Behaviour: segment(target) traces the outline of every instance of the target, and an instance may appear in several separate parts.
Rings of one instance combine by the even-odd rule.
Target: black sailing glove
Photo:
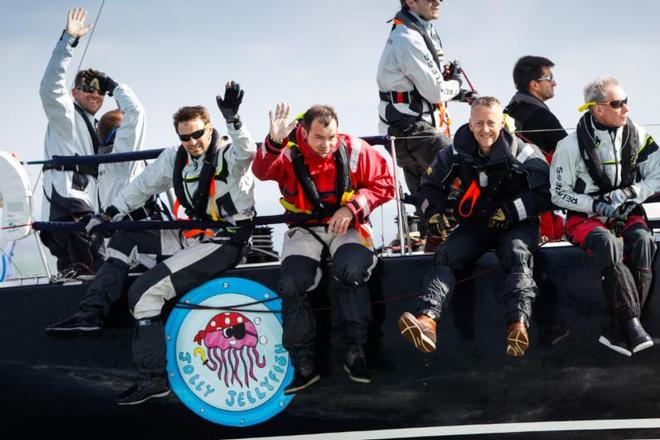
[[[238,110],[243,99],[244,93],[239,84],[231,80],[227,85],[225,91],[224,100],[220,95],[216,96],[217,104],[227,123],[233,124],[235,129],[241,128],[240,118],[238,114]]]

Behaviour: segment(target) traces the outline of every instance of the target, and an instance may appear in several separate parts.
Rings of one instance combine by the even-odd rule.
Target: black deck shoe
[[[142,403],[151,398],[158,398],[167,396],[170,392],[170,386],[166,377],[159,377],[146,380],[139,380],[128,389],[117,396],[115,400],[118,405],[136,405]]]
[[[320,380],[320,375],[313,369],[310,373],[305,375],[296,371],[293,381],[286,387],[284,391],[284,395],[289,395],[305,389],[309,387]]]
[[[653,340],[650,335],[646,332],[638,318],[632,318],[626,322],[624,327],[632,353],[636,353],[643,350],[651,347],[654,345]]]
[[[101,319],[97,313],[91,312],[84,312],[78,311],[70,317],[50,325],[45,328],[46,335],[57,337],[62,337],[82,335],[98,335],[102,329],[103,324]]]
[[[349,378],[353,381],[358,383],[362,383],[366,384],[371,383],[371,378],[369,374],[367,369],[367,365],[366,361],[364,357],[359,357],[354,359],[350,364],[348,360],[344,363],[343,369],[348,373]]]
[[[598,342],[620,354],[630,357],[633,354],[630,350],[629,343],[620,326],[614,323],[610,323],[603,331],[599,337]]]

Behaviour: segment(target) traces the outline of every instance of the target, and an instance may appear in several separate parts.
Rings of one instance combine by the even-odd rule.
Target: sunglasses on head
[[[105,92],[96,87],[91,86],[87,84],[81,84],[75,88],[83,92],[88,93],[96,92],[101,96],[105,95]]]
[[[598,103],[604,105],[609,105],[611,108],[616,109],[623,107],[623,105],[628,103],[628,98],[624,98],[626,99],[618,100],[614,100],[602,102]]]
[[[204,134],[206,130],[207,126],[204,127],[204,128],[188,134],[178,134],[179,138],[182,142],[186,142],[190,140],[191,139],[197,139],[201,138]]]

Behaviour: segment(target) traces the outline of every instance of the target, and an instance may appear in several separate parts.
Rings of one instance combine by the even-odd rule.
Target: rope
[[[105,2],[105,0],[102,0],[102,2],[98,12],[88,40],[81,57],[80,63],[78,67],[78,71],[82,70],[81,69],[82,64],[87,52],[88,48],[90,44],[96,28]]]

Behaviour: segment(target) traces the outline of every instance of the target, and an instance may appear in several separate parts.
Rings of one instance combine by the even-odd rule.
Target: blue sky
[[[214,99],[228,79],[238,80],[247,92],[240,113],[256,139],[261,141],[268,129],[267,111],[278,102],[287,101],[298,112],[317,102],[334,105],[340,115],[340,130],[357,135],[377,135],[376,65],[391,26],[385,23],[398,10],[399,0],[336,0],[323,2],[279,1],[145,1],[107,0],[82,67],[94,67],[131,86],[144,103],[148,114],[147,149],[174,145],[177,141],[171,123],[171,114],[182,105],[202,104],[210,108],[216,126],[224,127]],[[565,127],[575,127],[584,84],[597,76],[612,75],[620,79],[630,98],[632,119],[641,124],[660,123],[660,90],[656,83],[660,66],[660,2],[649,0],[623,2],[611,0],[461,0],[447,0],[442,3],[441,18],[434,23],[442,39],[448,59],[459,59],[480,93],[493,95],[507,103],[514,91],[511,75],[512,66],[521,55],[543,55],[555,61],[556,97],[548,103]],[[0,0],[4,18],[0,31],[0,134],[0,150],[15,152],[24,160],[41,160],[46,121],[38,95],[39,82],[53,48],[65,24],[66,10],[79,5],[88,9],[88,22],[95,18],[102,0],[67,1],[55,0],[12,1]],[[257,207],[262,215],[280,212],[276,185],[258,183]],[[449,104],[455,128],[468,121],[465,104]],[[385,211],[386,238],[393,236],[392,208]],[[80,43],[71,67],[71,81],[88,38]],[[110,98],[98,115],[116,106]],[[660,138],[660,128],[649,126],[649,131]],[[377,212],[373,222],[380,229],[380,216]],[[33,168],[30,173],[34,182],[37,174]]]

